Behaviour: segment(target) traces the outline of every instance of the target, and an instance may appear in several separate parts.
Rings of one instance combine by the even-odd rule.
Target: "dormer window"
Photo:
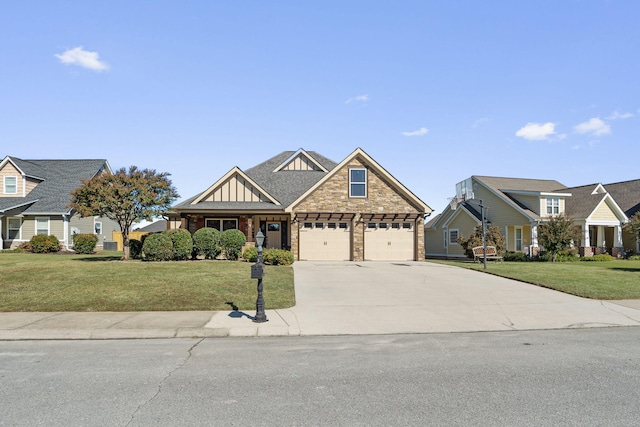
[[[17,188],[17,177],[15,176],[5,176],[4,179],[4,193],[7,194],[16,194],[18,193]]]
[[[349,170],[349,196],[356,198],[366,198],[367,194],[367,170],[364,168],[353,168]]]
[[[551,216],[554,215],[559,215],[560,213],[560,199],[558,198],[547,198],[546,201],[547,201],[546,206],[547,211],[547,215]]]

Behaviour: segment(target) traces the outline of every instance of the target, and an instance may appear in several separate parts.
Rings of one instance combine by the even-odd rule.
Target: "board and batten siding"
[[[203,201],[222,202],[260,202],[264,200],[264,198],[260,192],[247,181],[237,174],[235,174],[228,179],[213,190]]]

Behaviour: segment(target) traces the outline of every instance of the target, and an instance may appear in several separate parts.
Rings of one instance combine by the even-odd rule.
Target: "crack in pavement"
[[[131,424],[134,420],[137,413],[139,413],[142,408],[146,406],[154,400],[159,396],[162,390],[164,383],[176,372],[186,365],[186,364],[190,359],[193,353],[193,351],[199,344],[205,340],[205,338],[201,338],[195,343],[187,350],[187,355],[182,362],[177,365],[174,369],[170,370],[160,382],[157,387],[157,390],[155,394],[145,402],[139,405],[131,415],[130,420],[127,424],[127,426]]]

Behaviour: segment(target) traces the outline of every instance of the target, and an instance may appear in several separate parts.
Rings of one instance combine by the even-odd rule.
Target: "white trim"
[[[4,183],[3,190],[3,194],[19,195],[18,188],[18,177],[13,175],[6,175],[8,176],[4,176],[4,180],[3,185]],[[8,192],[7,189],[7,182],[9,178],[13,178],[15,181],[13,185],[16,191],[12,192]]]
[[[452,229],[448,229],[448,244],[451,245],[455,245],[459,246],[459,244],[457,241],[457,240],[460,236],[460,232],[459,228],[450,228]],[[455,231],[457,236],[456,239],[456,241],[452,241],[452,238],[451,233]]]
[[[522,252],[522,251],[524,247],[524,230],[523,226],[514,226],[513,245],[514,243],[513,251],[516,252]],[[518,249],[517,240],[517,231],[520,230],[520,249]]]

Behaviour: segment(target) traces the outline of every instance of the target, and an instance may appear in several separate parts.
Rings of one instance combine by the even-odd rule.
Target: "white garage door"
[[[366,260],[393,261],[399,261],[414,260],[414,225],[410,222],[368,222],[365,229],[364,244],[364,256]]]
[[[350,224],[347,222],[316,221],[318,222],[305,222],[301,224],[299,242],[299,259],[304,260],[350,260]]]

